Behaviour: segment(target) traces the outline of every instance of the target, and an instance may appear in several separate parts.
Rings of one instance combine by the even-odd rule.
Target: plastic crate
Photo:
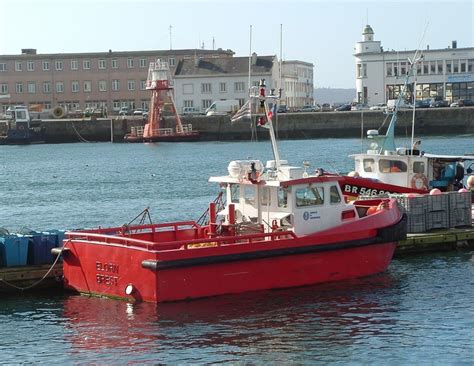
[[[441,193],[443,194],[427,195],[428,201],[428,210],[429,212],[436,211],[447,211],[449,208],[449,195],[446,193]]]
[[[449,221],[449,226],[452,227],[468,226],[472,226],[472,214],[471,207],[466,207],[468,208],[459,208],[455,210],[450,210]]]
[[[29,239],[28,258],[28,264],[34,265],[49,264],[53,263],[55,258],[51,253],[51,249],[58,246],[58,235],[53,233],[45,232],[37,232],[29,235],[24,235]]]
[[[391,197],[395,198],[400,206],[404,209],[402,210],[409,215],[418,215],[425,214],[427,210],[428,206],[428,195],[422,195],[410,197],[406,195],[391,195]]]
[[[22,236],[12,235],[6,235],[0,237],[0,266],[9,267],[24,266],[27,264],[28,244],[28,238]]]
[[[449,199],[449,209],[452,210],[462,209],[467,208],[471,208],[472,202],[472,192],[468,191],[469,192],[450,192],[448,193]]]
[[[448,211],[432,211],[427,213],[426,218],[426,230],[449,228],[449,216]]]
[[[407,233],[421,233],[426,231],[426,213],[422,213],[424,214],[407,214]]]

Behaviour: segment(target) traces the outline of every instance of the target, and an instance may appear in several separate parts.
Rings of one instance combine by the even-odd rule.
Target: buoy
[[[370,206],[368,209],[366,214],[369,215],[371,215],[375,213],[376,211],[377,213],[378,206]]]
[[[433,188],[430,192],[429,194],[432,195],[438,195],[442,193],[438,188]]]
[[[405,195],[407,196],[405,197],[411,198],[416,197],[419,195],[415,193],[409,193]]]
[[[457,191],[461,193],[465,192],[469,192],[470,191],[465,188],[462,188]]]

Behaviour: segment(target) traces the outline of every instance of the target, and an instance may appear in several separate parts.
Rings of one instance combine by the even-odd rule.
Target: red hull
[[[163,302],[266,289],[294,287],[317,283],[344,280],[376,274],[385,271],[392,258],[397,241],[406,237],[406,226],[395,206],[368,217],[322,232],[298,238],[293,233],[285,232],[211,238],[207,237],[207,227],[201,227],[192,222],[130,227],[128,232],[119,234],[120,228],[106,229],[85,232],[69,233],[69,240],[65,241],[64,266],[65,287],[80,292],[141,301]],[[126,294],[127,285],[131,292]]]
[[[142,137],[132,136],[128,135],[123,138],[125,142],[135,143],[154,142],[190,142],[199,140],[200,136],[198,130],[193,132],[180,134],[173,134],[159,135],[147,137]]]

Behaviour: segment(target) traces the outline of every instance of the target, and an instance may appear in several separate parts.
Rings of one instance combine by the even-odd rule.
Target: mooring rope
[[[71,121],[71,125],[74,131],[81,142],[89,143],[90,141],[87,140],[81,136],[75,127],[74,123],[72,122]]]

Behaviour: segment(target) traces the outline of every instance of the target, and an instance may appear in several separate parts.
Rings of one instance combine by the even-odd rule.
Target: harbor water
[[[51,292],[2,295],[0,302],[0,363],[97,364],[178,364],[201,363],[274,364],[352,363],[357,364],[471,364],[474,357],[474,251],[455,251],[395,259],[384,274],[348,282],[252,293],[165,304],[136,303]],[[19,146],[0,146],[0,226],[11,231],[88,228],[128,223],[148,206],[153,222],[198,219],[220,188],[206,181],[210,175],[226,175],[229,161],[249,158],[272,159],[270,142],[126,144],[97,143]],[[280,156],[291,164],[300,165],[304,159],[310,161],[312,170],[320,167],[330,171],[348,172],[354,164],[348,155],[362,151],[359,139],[280,141]],[[422,138],[421,151],[444,154],[474,153],[474,136]]]

